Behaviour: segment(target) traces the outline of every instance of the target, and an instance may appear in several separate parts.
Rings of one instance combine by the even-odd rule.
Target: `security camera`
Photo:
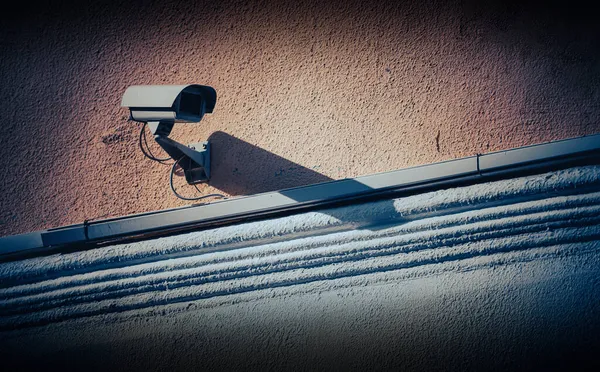
[[[122,99],[121,106],[129,108],[131,120],[147,124],[154,136],[155,141],[167,152],[177,165],[181,166],[186,177],[186,181],[190,184],[206,182],[210,179],[210,144],[206,142],[196,143],[186,146],[174,141],[168,137],[175,123],[184,122],[199,122],[203,117],[205,113],[212,113],[216,103],[216,92],[213,87],[193,84],[191,85],[143,85],[131,86],[126,90]]]

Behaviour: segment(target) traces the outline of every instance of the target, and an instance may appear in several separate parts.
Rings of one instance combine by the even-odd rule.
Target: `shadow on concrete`
[[[212,187],[232,195],[251,195],[274,191],[285,198],[279,202],[285,203],[285,199],[290,200],[301,203],[309,202],[313,203],[334,198],[341,199],[370,192],[372,188],[354,179],[346,179],[334,180],[311,169],[305,167],[223,132],[219,131],[212,134],[208,139],[211,144],[211,179],[209,183]],[[372,211],[367,208],[363,210],[355,209],[351,212],[345,209],[335,209],[330,207],[320,211],[345,222],[350,227],[357,228],[364,225],[370,226],[376,221],[372,221]],[[384,215],[386,219],[395,214],[393,201],[389,200],[378,204],[378,212],[374,214],[378,220]]]
[[[212,187],[231,195],[248,195],[323,182],[332,181],[329,177],[279,156],[242,140],[224,132],[219,131],[212,134],[208,139],[211,144],[211,179],[209,183]]]

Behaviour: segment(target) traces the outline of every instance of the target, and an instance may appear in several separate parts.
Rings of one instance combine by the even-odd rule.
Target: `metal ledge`
[[[587,136],[502,151],[349,179],[345,179],[232,199],[207,204],[126,216],[89,222],[52,229],[0,238],[0,261],[12,260],[35,256],[86,249],[117,242],[140,240],[250,220],[270,218],[322,208],[383,198],[395,197],[443,188],[473,184],[503,178],[533,174],[580,165],[600,163],[600,134]]]

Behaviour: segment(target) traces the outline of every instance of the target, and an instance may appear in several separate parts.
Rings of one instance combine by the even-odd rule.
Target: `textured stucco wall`
[[[562,8],[546,2],[543,7],[521,3],[476,5],[466,2],[426,1],[412,2],[380,1],[247,1],[213,2],[127,2],[118,6],[105,2],[42,5],[26,2],[13,10],[5,9],[1,17],[0,58],[0,107],[2,114],[0,236],[98,218],[185,205],[171,194],[167,181],[169,168],[145,160],[137,147],[138,125],[126,122],[127,111],[119,107],[123,91],[131,84],[175,84],[195,82],[215,86],[219,96],[215,112],[198,125],[178,125],[171,136],[185,143],[213,139],[213,183],[201,190],[240,195],[382,171],[539,142],[599,132],[600,60],[598,56],[598,27],[589,8],[570,2]]]

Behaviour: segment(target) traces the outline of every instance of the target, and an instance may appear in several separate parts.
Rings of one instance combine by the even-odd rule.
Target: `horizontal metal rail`
[[[538,173],[580,165],[600,163],[600,134],[587,136],[512,149],[387,172],[242,197],[234,198],[203,205],[199,205],[112,218],[0,238],[0,261],[14,260],[33,256],[81,250],[114,243],[147,239],[244,221],[269,218],[323,208],[413,194],[437,189],[478,183],[504,178]]]

